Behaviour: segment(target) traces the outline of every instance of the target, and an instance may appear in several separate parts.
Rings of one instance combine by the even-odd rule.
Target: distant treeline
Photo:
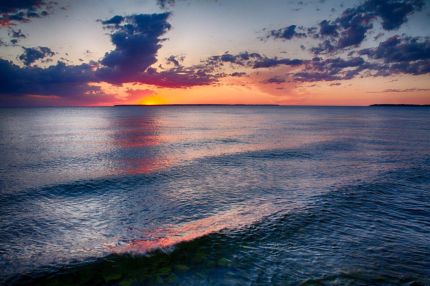
[[[429,107],[430,105],[426,105],[412,104],[372,104],[371,107]]]

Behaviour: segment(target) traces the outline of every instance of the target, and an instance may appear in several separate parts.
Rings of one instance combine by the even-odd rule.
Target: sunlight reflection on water
[[[42,268],[54,268],[98,258],[114,253],[144,253],[186,242],[193,242],[209,253],[215,244],[223,248],[211,256],[213,260],[219,260],[221,254],[238,265],[229,271],[251,283],[261,278],[279,282],[287,276],[294,283],[355,268],[374,276],[406,273],[419,278],[426,277],[430,245],[423,237],[428,237],[429,198],[424,190],[429,188],[430,146],[430,121],[429,110],[353,108],[255,107],[148,107],[144,108],[72,108],[0,109],[0,254],[1,280],[19,273],[31,273]],[[206,268],[207,276],[222,284],[216,270]],[[390,260],[398,255],[405,263],[393,264]],[[384,265],[386,272],[379,273],[377,265]],[[189,246],[182,244],[178,251]]]

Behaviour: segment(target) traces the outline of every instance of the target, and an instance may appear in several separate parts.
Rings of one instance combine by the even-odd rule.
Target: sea
[[[430,107],[302,107],[268,106],[125,106],[119,107],[0,108],[0,285],[334,285],[430,285]]]

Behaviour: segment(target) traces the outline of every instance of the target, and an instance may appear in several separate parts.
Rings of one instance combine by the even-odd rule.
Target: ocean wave
[[[211,283],[218,284],[272,284],[295,285],[384,284],[393,285],[409,283],[423,285],[429,282],[430,255],[427,240],[417,240],[414,232],[430,234],[427,221],[430,204],[428,197],[421,197],[428,181],[428,167],[408,169],[402,169],[386,172],[368,182],[344,186],[339,189],[315,196],[304,205],[282,208],[271,203],[261,204],[254,202],[203,218],[176,225],[169,225],[139,233],[142,238],[115,241],[107,247],[112,254],[96,260],[29,277],[20,276],[10,280],[11,284],[44,285],[48,283],[90,285],[146,285],[150,284],[171,285],[177,284],[198,285]],[[416,178],[426,177],[425,181]],[[270,202],[277,201],[271,197]]]

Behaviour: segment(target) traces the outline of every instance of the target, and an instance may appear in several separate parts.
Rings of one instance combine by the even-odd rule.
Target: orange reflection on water
[[[156,229],[145,233],[146,239],[139,240],[135,240],[124,245],[116,246],[109,246],[110,250],[115,253],[146,253],[158,249],[168,248],[182,242],[190,241],[198,238],[204,236],[221,231],[225,229],[238,229],[254,223],[260,220],[264,217],[274,212],[274,205],[267,203],[255,206],[239,207],[223,212],[204,218],[196,220],[180,225]]]
[[[112,128],[116,130],[113,136],[113,144],[123,153],[118,160],[117,167],[121,173],[134,174],[153,172],[167,167],[171,165],[171,160],[162,149],[162,145],[167,140],[161,135],[160,126],[162,121],[157,110],[145,108],[132,108],[123,113],[128,116],[116,118],[112,123]]]

